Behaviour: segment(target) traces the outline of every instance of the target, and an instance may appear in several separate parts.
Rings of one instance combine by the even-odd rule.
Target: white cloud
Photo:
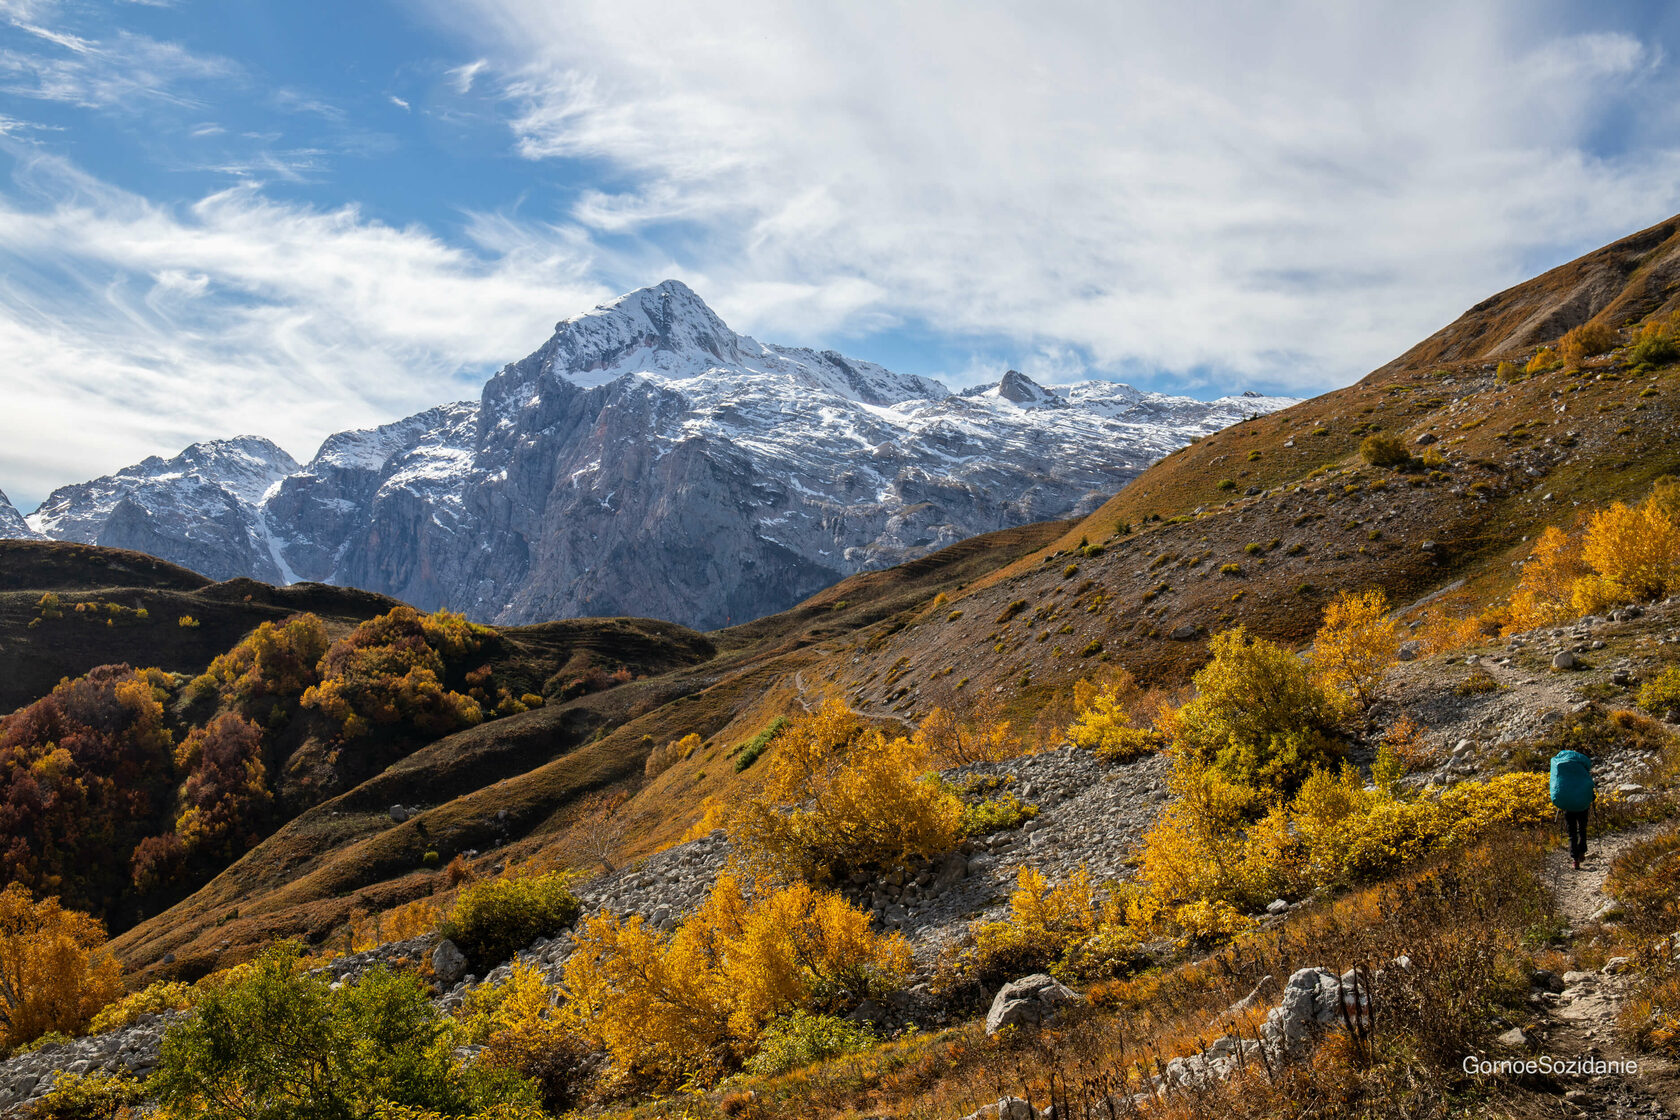
[[[29,164],[23,176],[29,198],[0,196],[0,365],[6,409],[0,409],[0,478],[8,494],[27,505],[50,488],[206,438],[248,432],[269,436],[304,459],[325,435],[348,427],[381,423],[444,401],[475,395],[484,371],[538,346],[556,320],[612,294],[584,279],[591,263],[586,246],[560,233],[521,226],[492,252],[476,253],[448,246],[428,232],[370,221],[352,206],[328,211],[275,202],[253,185],[225,191],[180,210],[155,205],[49,159]],[[498,219],[481,215],[473,224],[487,240]]]
[[[1492,5],[988,4],[935,0],[909,5],[792,5],[766,0],[700,5],[652,1],[630,15],[611,0],[450,0],[431,9],[491,59],[479,83],[494,83],[508,102],[516,149],[527,158],[607,161],[621,185],[582,193],[570,217],[602,237],[636,240],[658,261],[676,244],[707,282],[701,290],[733,324],[774,339],[816,329],[859,333],[901,317],[947,332],[1014,337],[1024,350],[1072,348],[1112,371],[1174,370],[1185,387],[1246,377],[1302,389],[1346,381],[1391,357],[1478,299],[1528,275],[1536,260],[1557,260],[1680,210],[1680,153],[1674,73],[1659,49],[1620,32],[1571,32],[1564,9],[1510,2]],[[1638,121],[1639,151],[1597,153],[1594,138],[1608,117]]]
[[[0,93],[31,99],[67,103],[84,108],[130,110],[150,101],[192,107],[203,103],[185,88],[194,82],[238,77],[240,69],[228,59],[196,54],[181,45],[121,30],[108,40],[96,41],[13,18],[12,25],[55,47],[57,51],[0,49]]]
[[[469,93],[472,89],[477,76],[488,64],[486,59],[478,59],[471,63],[455,68],[447,70],[446,74],[457,92],[461,94]]]
[[[390,95],[389,98],[390,103],[406,111],[410,109],[410,102],[394,95]]]

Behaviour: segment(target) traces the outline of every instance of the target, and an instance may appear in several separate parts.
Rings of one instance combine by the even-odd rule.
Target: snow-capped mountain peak
[[[733,331],[686,284],[670,279],[561,321],[542,348],[491,377],[478,401],[444,405],[377,428],[331,435],[305,467],[256,436],[203,443],[52,494],[28,522],[47,536],[139,549],[220,578],[245,574],[270,581],[321,580],[381,591],[428,609],[444,604],[481,620],[511,623],[586,615],[648,615],[708,628],[780,610],[854,572],[903,562],[977,533],[1090,511],[1154,460],[1192,438],[1290,401],[1246,396],[1205,403],[1097,380],[1049,388],[1014,370],[994,384],[953,396],[941,383],[828,351],[766,344]]]
[[[0,539],[36,539],[41,536],[30,527],[20,513],[12,504],[3,491],[0,491]]]

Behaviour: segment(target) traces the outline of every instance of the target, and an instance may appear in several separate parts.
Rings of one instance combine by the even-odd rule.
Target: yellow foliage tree
[[[930,774],[931,757],[926,745],[905,737],[888,738],[877,731],[859,731],[856,718],[833,700],[783,734],[773,761],[767,798],[745,804],[731,817],[731,838],[749,864],[780,879],[827,878],[840,871],[901,864],[914,856],[929,857],[953,848],[962,836],[962,802]]]
[[[1017,976],[1046,969],[1068,980],[1093,980],[1116,974],[1132,961],[1138,946],[1137,931],[1127,923],[1123,901],[1112,893],[1099,897],[1088,870],[1082,867],[1066,880],[1052,888],[1038,870],[1024,867],[1019,871],[1008,919],[975,926],[977,964],[984,976]]]
[[[1245,830],[1262,797],[1255,789],[1234,782],[1190,753],[1178,753],[1170,783],[1170,801],[1144,839],[1140,862],[1140,878],[1147,887],[1147,896],[1133,909],[1132,920],[1148,926],[1173,906],[1210,898],[1233,903],[1253,903],[1268,885],[1255,882],[1245,849]]]
[[[1582,558],[1581,542],[1555,526],[1548,526],[1541,532],[1522,567],[1518,585],[1512,596],[1503,635],[1554,624],[1570,616],[1574,585],[1587,571]]]
[[[1396,661],[1400,643],[1397,622],[1388,616],[1389,606],[1386,594],[1379,589],[1356,593],[1343,591],[1325,607],[1322,624],[1314,640],[1312,659],[1321,683],[1349,697],[1362,709],[1368,708],[1375,698],[1383,677]]]
[[[1100,684],[1084,680],[1077,682],[1074,691],[1074,700],[1078,715],[1067,731],[1068,740],[1074,746],[1091,751],[1108,762],[1125,762],[1159,750],[1164,744],[1164,738],[1152,728],[1139,726],[1137,707],[1140,693],[1128,672],[1123,672]]]
[[[1680,567],[1680,526],[1657,501],[1649,500],[1634,507],[1618,501],[1591,516],[1582,544],[1581,557],[1594,574],[1576,581],[1572,605],[1584,614],[1618,602],[1659,598],[1675,583]]]
[[[0,892],[0,1045],[19,1046],[49,1032],[80,1033],[100,1009],[122,995],[119,964],[104,951],[106,936],[102,924],[86,914],[62,908],[54,896],[37,901],[22,884],[14,882]]]
[[[770,1020],[802,1006],[833,1005],[842,993],[884,992],[900,983],[910,964],[909,947],[900,935],[879,936],[870,929],[868,915],[834,895],[799,881],[777,890],[764,883],[750,900],[737,878],[722,875],[705,904],[663,942],[635,916],[625,921],[604,914],[587,921],[565,968],[560,1023],[610,1055],[622,1073],[668,1087],[683,1082],[706,1084],[740,1063]]]
[[[1193,678],[1197,696],[1179,710],[1171,728],[1180,747],[1238,783],[1266,788],[1280,794],[1291,790],[1315,768],[1339,758],[1338,728],[1347,711],[1343,699],[1317,682],[1306,663],[1290,651],[1263,639],[1251,639],[1240,627],[1216,634],[1210,644],[1212,658]]]

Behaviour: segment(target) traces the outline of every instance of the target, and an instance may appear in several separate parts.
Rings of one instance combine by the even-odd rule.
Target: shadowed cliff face
[[[1050,390],[1013,371],[997,384],[954,395],[937,382],[826,352],[767,345],[733,332],[690,290],[673,280],[560,323],[544,347],[493,376],[477,401],[445,405],[380,428],[334,435],[301,469],[265,441],[227,441],[272,448],[263,467],[229,481],[218,477],[204,444],[94,483],[61,489],[30,521],[47,535],[141,549],[223,578],[241,573],[276,582],[311,580],[367,588],[429,608],[444,606],[501,624],[616,614],[658,617],[708,629],[780,611],[849,574],[898,564],[978,533],[1089,512],[1152,461],[1193,437],[1291,402],[1254,396],[1199,403],[1098,381]]]

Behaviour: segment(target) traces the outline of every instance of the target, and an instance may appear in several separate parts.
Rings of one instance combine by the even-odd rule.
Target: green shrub
[[[272,947],[230,982],[201,995],[196,1014],[171,1028],[164,1038],[158,1072],[146,1085],[172,1115],[220,1120],[334,1120],[383,1115],[393,1105],[458,1115],[498,1102],[534,1102],[534,1090],[515,1074],[478,1065],[458,1067],[451,1061],[451,1029],[418,979],[375,968],[356,983],[335,988],[324,978],[300,973],[296,944]]]
[[[439,866],[441,862],[440,854],[435,850],[427,850],[422,857],[422,865],[428,868],[434,868]]]
[[[787,726],[789,722],[785,716],[779,716],[741,747],[734,763],[735,772],[739,773],[753,765],[775,739]]]
[[[1017,828],[1038,814],[1038,807],[1022,802],[1014,793],[1006,793],[1001,796],[965,806],[962,812],[961,825],[963,834],[971,836],[981,836],[1004,830]]]
[[[1372,435],[1365,438],[1360,445],[1360,457],[1371,466],[1392,468],[1405,465],[1410,462],[1411,457],[1402,441],[1392,436]]]
[[[1069,563],[1064,569],[1062,574],[1064,579],[1073,577],[1079,570],[1077,563]]]
[[[801,1010],[772,1022],[760,1037],[757,1051],[746,1063],[747,1073],[763,1077],[775,1076],[838,1055],[866,1051],[874,1045],[875,1038],[866,1027],[835,1016],[814,1014]]]
[[[1242,568],[1240,564],[1233,562],[1221,565],[1219,571],[1221,575],[1230,576],[1238,576],[1242,574]]]
[[[1670,666],[1661,673],[1642,684],[1638,693],[1638,704],[1649,713],[1659,716],[1672,709],[1680,709],[1680,666]]]
[[[575,921],[582,907],[567,886],[566,876],[553,872],[540,874],[504,877],[481,882],[464,890],[440,928],[441,935],[455,942],[470,962],[482,972],[505,960],[539,936],[550,936]]]
[[[61,1074],[54,1083],[52,1089],[30,1107],[27,1113],[29,1120],[124,1120],[139,1115],[138,1108],[145,1099],[141,1084],[137,1079],[96,1072],[84,1075]]]
[[[1218,482],[1216,488],[1221,491],[1231,491],[1236,489],[1236,482],[1232,479],[1226,478]]]
[[[1244,552],[1250,555],[1261,555],[1265,550],[1265,546],[1259,542],[1249,542],[1245,547]]]

